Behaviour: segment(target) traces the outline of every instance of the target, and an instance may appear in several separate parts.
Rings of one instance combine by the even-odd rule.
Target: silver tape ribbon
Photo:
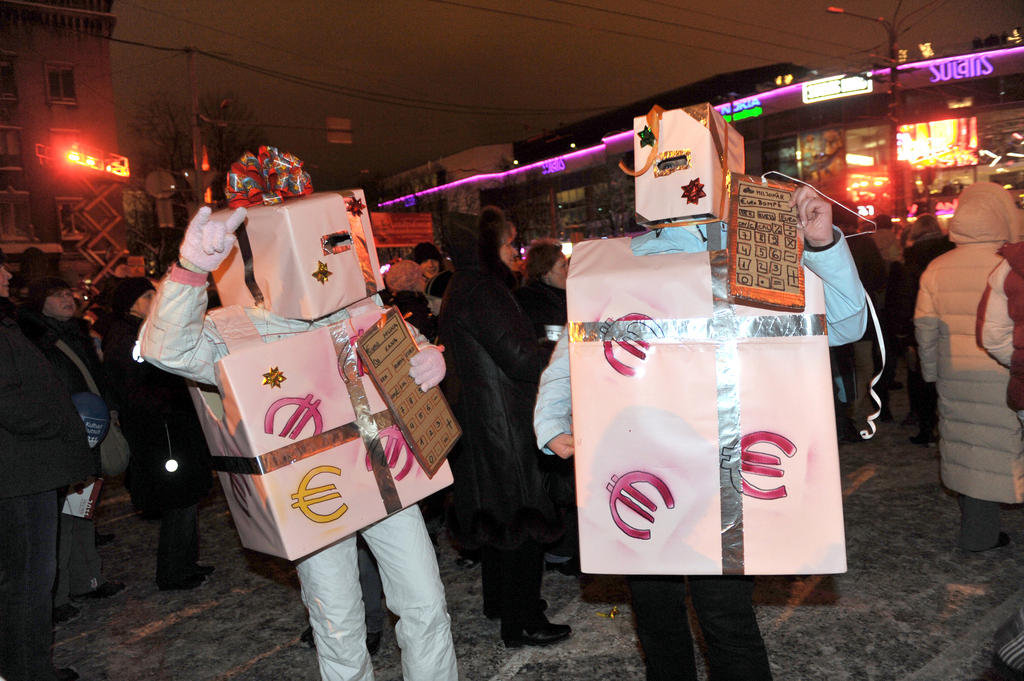
[[[744,574],[743,519],[740,468],[740,419],[738,390],[739,370],[736,335],[737,321],[735,313],[728,300],[728,252],[723,250],[709,252],[712,280],[713,313],[712,322],[715,337],[720,340],[715,352],[719,439],[722,562],[723,574]]]
[[[355,413],[355,423],[366,447],[379,491],[386,511],[389,515],[399,511],[402,507],[379,436],[379,429],[372,413],[361,381],[358,374],[358,362],[356,352],[343,322],[329,327],[332,339],[338,358],[338,369],[346,383],[350,401]]]
[[[669,343],[701,341],[716,343],[716,377],[720,474],[722,561],[724,574],[744,574],[744,562],[740,427],[738,341],[745,339],[818,336],[827,334],[827,323],[823,314],[783,314],[752,316],[738,316],[728,299],[728,258],[725,249],[708,252],[711,267],[713,310],[711,318],[632,320],[596,322],[570,322],[567,326],[570,342],[639,341]]]

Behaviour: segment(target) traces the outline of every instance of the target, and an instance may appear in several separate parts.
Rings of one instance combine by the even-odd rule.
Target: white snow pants
[[[413,505],[367,528],[360,532],[377,561],[389,610],[400,618],[395,628],[405,681],[458,681],[458,673],[445,598],[434,551],[418,506]],[[373,681],[372,661],[365,645],[366,631],[358,572],[356,539],[354,535],[296,563],[303,600],[309,611],[323,681]]]

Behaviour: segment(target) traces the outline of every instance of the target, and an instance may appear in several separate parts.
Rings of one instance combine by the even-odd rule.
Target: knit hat
[[[135,302],[143,295],[149,291],[155,290],[154,285],[146,278],[142,277],[126,278],[117,285],[113,293],[111,304],[112,311],[119,316],[128,316],[131,309]]]
[[[36,312],[42,312],[46,299],[54,293],[66,289],[71,289],[71,286],[65,281],[57,277],[46,276],[34,279],[29,282],[25,304],[26,308]]]
[[[412,261],[408,260],[398,260],[392,264],[385,276],[387,286],[393,291],[397,292],[409,290],[416,291],[421,289],[416,287],[417,280],[424,278],[419,265]]]
[[[444,260],[437,247],[432,242],[421,242],[415,246],[412,254],[413,260],[417,263],[421,263],[433,259],[440,263]]]

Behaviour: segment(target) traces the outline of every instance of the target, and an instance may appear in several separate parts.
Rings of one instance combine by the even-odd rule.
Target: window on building
[[[846,157],[845,136],[841,129],[827,129],[825,130],[801,133],[799,140],[799,159],[801,178],[825,191],[834,184],[843,182],[846,169]]]
[[[28,240],[31,236],[30,216],[28,198],[28,192],[12,191],[0,191],[0,239],[7,240]]]
[[[0,169],[9,170],[20,170],[22,167],[22,163],[20,139],[20,129],[12,127],[0,126]]]
[[[858,128],[850,128],[846,130],[845,162],[847,170],[844,199],[851,202],[855,205],[859,215],[870,217],[889,210],[892,205],[888,161],[888,126],[871,126]]]
[[[66,64],[55,64],[51,63],[46,65],[46,71],[48,99],[49,103],[66,104],[77,104],[73,66]]]
[[[555,197],[558,210],[558,216],[562,226],[576,225],[585,222],[587,218],[586,193],[585,187],[577,187],[569,190],[557,192]]]
[[[17,91],[14,70],[14,64],[13,60],[5,58],[0,58],[0,100],[17,100]]]
[[[777,139],[765,140],[761,145],[762,161],[761,166],[763,171],[776,170],[792,177],[798,177],[799,172],[797,164],[797,141],[795,137],[786,137]]]

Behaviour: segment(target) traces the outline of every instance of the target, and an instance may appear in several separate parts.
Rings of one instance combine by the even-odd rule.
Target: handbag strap
[[[62,340],[58,339],[54,345],[60,350],[75,364],[82,374],[91,392],[99,396],[100,392],[89,370],[73,350]]]

